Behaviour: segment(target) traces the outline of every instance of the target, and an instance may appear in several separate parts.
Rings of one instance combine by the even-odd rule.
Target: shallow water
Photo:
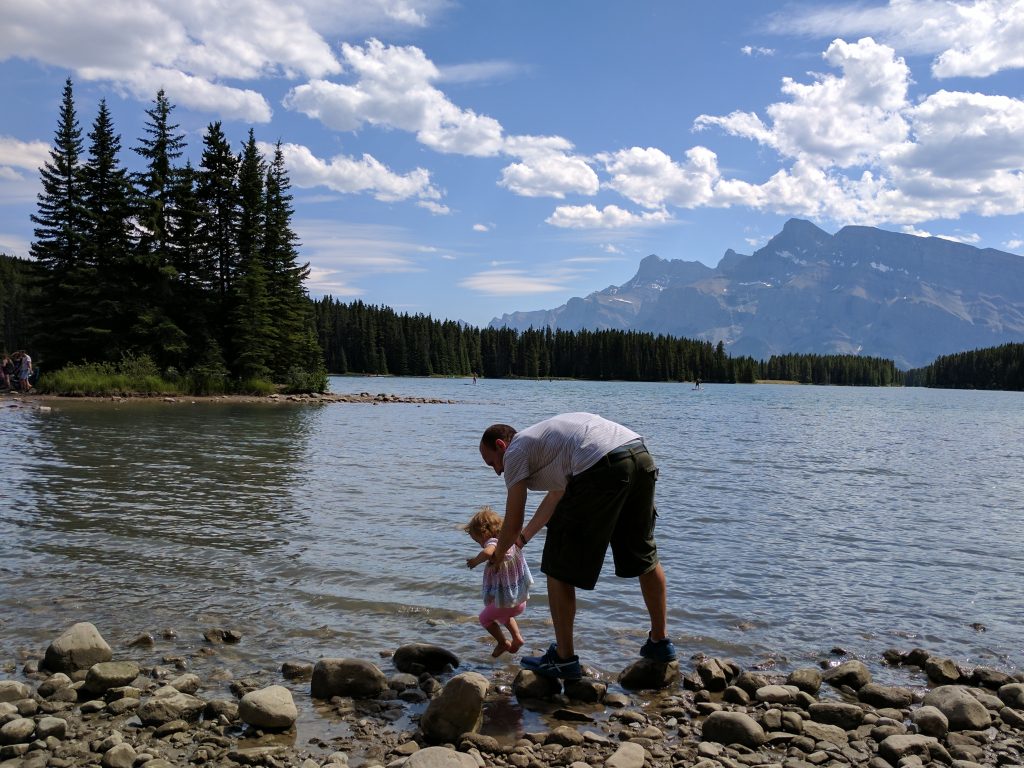
[[[455,651],[469,667],[507,678],[517,669],[513,660],[491,661],[488,636],[476,623],[480,574],[463,565],[474,545],[458,528],[481,503],[503,506],[504,484],[481,462],[476,446],[482,428],[495,421],[524,426],[558,412],[590,409],[642,432],[660,467],[658,542],[669,580],[670,627],[683,658],[700,652],[788,669],[823,659],[838,646],[876,666],[884,648],[922,646],[965,663],[1016,669],[1024,665],[1021,502],[1024,479],[1022,395],[1017,393],[814,387],[657,384],[440,379],[336,378],[334,391],[403,394],[456,400],[450,404],[325,405],[132,402],[61,402],[51,413],[4,407],[0,418],[10,448],[0,458],[0,474],[9,499],[0,518],[0,662],[36,653],[73,621],[92,620],[114,647],[146,630],[158,636],[156,650],[118,650],[143,660],[195,652],[207,627],[239,628],[242,644],[222,647],[211,662],[238,676],[256,669],[276,671],[283,660],[338,656],[373,658],[409,641],[437,642]],[[612,676],[633,658],[647,630],[635,582],[616,579],[609,570],[593,593],[581,594],[577,645],[585,663]],[[537,541],[526,550],[539,584],[521,624],[529,648],[544,648],[551,640]],[[160,639],[164,627],[176,629],[177,641]]]

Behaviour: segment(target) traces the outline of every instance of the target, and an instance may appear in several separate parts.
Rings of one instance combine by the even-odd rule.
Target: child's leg
[[[508,647],[508,650],[511,654],[516,652],[524,645],[524,640],[522,636],[517,623],[514,618],[509,617],[507,624],[511,637],[511,642]]]
[[[495,647],[491,655],[496,658],[510,650],[510,646],[504,635],[499,622],[502,611],[492,604],[486,606],[479,616],[480,623],[496,641]]]

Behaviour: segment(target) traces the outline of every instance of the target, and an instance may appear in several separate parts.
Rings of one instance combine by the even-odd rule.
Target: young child
[[[496,644],[491,656],[496,658],[507,652],[516,653],[522,646],[524,641],[514,617],[520,615],[524,610],[533,579],[524,556],[518,546],[512,545],[501,563],[495,566],[488,562],[494,552],[503,519],[488,506],[483,506],[463,528],[482,549],[476,556],[466,560],[466,564],[471,569],[482,563],[487,563],[483,573],[482,595],[485,606],[479,617],[480,624],[495,638]],[[508,641],[501,628],[502,623],[507,626],[511,637]]]

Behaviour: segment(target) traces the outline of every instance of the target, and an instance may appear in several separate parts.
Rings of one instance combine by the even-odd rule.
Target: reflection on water
[[[326,656],[377,657],[408,641],[436,642],[454,650],[468,668],[510,679],[515,659],[491,660],[486,633],[477,625],[479,574],[463,567],[474,546],[457,527],[481,503],[502,507],[505,486],[480,460],[476,447],[482,427],[497,421],[523,426],[564,410],[593,410],[644,433],[659,465],[659,547],[669,578],[670,623],[683,656],[702,652],[785,668],[818,660],[836,644],[872,660],[886,647],[920,645],[970,663],[1017,668],[1024,660],[1018,622],[1024,606],[1019,587],[1024,548],[1019,519],[1024,461],[1018,449],[1024,426],[1019,394],[711,385],[697,393],[685,385],[569,382],[509,382],[406,379],[335,379],[338,391],[385,392],[457,400],[441,405],[62,403],[50,414],[7,408],[2,424],[11,449],[0,460],[8,501],[0,520],[0,659],[41,648],[73,620],[92,620],[115,646],[146,630],[159,637],[156,649],[118,651],[146,663],[172,653],[235,675],[261,669],[273,675],[284,659]],[[645,634],[636,584],[606,575],[595,592],[580,595],[579,646],[586,662],[610,677],[634,656]],[[542,579],[522,622],[528,650],[546,648],[551,636]],[[202,659],[202,630],[214,626],[240,629],[244,641]],[[541,541],[526,552],[538,574]],[[178,630],[175,641],[159,638],[164,626]]]

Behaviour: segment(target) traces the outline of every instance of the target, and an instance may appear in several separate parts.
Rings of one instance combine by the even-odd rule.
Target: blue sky
[[[312,264],[309,291],[482,324],[505,312],[546,308],[629,279],[646,254],[716,264],[727,248],[750,254],[796,215],[832,232],[847,224],[866,224],[1024,254],[1024,4],[1019,0],[891,0],[887,2],[664,2],[376,0],[32,0],[0,6],[0,251],[27,256],[40,165],[47,157],[65,77],[73,77],[80,122],[87,132],[101,98],[106,98],[125,148],[124,163],[135,166],[134,146],[157,89],[165,88],[196,160],[207,123],[219,119],[238,149],[252,125],[260,142],[285,142],[303,258]]]

